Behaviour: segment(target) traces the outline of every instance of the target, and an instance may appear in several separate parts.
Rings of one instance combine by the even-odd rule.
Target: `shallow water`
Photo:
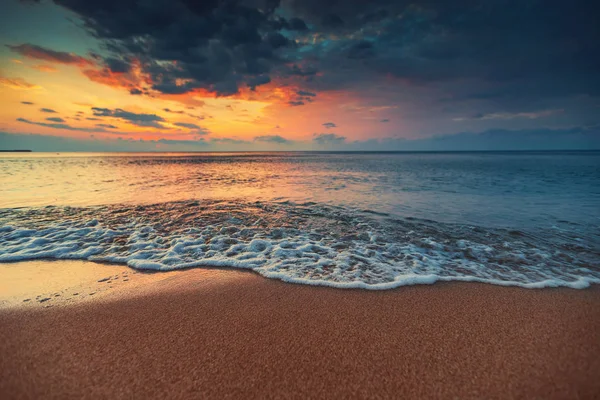
[[[30,154],[0,155],[0,261],[48,258],[85,259],[125,263],[134,268],[166,270],[191,267],[214,266],[249,268],[267,277],[300,283],[380,289],[439,280],[470,280],[528,287],[562,286],[583,287],[600,280],[600,152],[549,152],[543,153],[390,153],[337,154],[309,153],[155,154]]]

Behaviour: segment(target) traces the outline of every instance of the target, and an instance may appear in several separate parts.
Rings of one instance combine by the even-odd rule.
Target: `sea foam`
[[[56,207],[0,210],[0,262],[40,259],[77,259],[127,264],[134,269],[165,271],[185,268],[206,267],[250,269],[265,277],[293,283],[330,286],[340,288],[389,289],[405,285],[430,284],[439,281],[464,281],[530,288],[557,287],[585,288],[592,283],[600,283],[600,256],[596,243],[582,242],[575,237],[546,235],[539,232],[533,233],[411,219],[396,219],[369,211],[311,203],[296,204],[290,202],[250,203],[229,201],[178,202],[139,206],[122,205],[84,208]]]

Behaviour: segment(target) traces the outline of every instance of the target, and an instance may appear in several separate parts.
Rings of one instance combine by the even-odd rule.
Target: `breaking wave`
[[[399,219],[377,212],[314,203],[219,201],[210,200],[163,203],[151,205],[118,205],[79,208],[67,207],[49,207],[0,210],[0,262],[40,259],[76,259],[126,264],[134,269],[164,271],[196,267],[226,267],[250,269],[265,277],[288,282],[344,288],[389,289],[405,285],[433,283],[437,281],[473,281],[530,288],[557,287],[583,288],[600,281],[600,247],[595,240],[583,240],[563,232],[527,232],[413,219]]]

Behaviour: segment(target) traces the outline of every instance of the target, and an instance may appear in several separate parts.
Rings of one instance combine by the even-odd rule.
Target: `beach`
[[[536,290],[474,283],[441,283],[406,287],[385,291],[347,290],[284,283],[244,271],[201,269],[139,275],[125,267],[78,262],[55,261],[49,269],[45,261],[14,264],[14,271],[69,271],[66,277],[93,265],[94,272],[76,285],[54,273],[53,297],[43,302],[39,287],[20,285],[19,293],[4,291],[0,313],[0,392],[3,398],[341,398],[597,398],[600,394],[600,293],[598,286],[582,290],[561,288]],[[11,280],[25,279],[15,272]]]
[[[600,59],[598,51],[600,1],[479,1],[123,0],[1,0],[0,27],[3,40],[0,58],[0,169],[0,400],[77,399],[487,399],[600,400]]]

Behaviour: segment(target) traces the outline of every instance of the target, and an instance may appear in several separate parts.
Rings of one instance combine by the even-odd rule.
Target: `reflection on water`
[[[0,207],[6,208],[55,205],[78,206],[113,204],[146,204],[194,199],[237,199],[269,201],[276,200],[311,201],[333,205],[341,205],[391,214],[402,217],[415,217],[447,222],[513,227],[526,225],[565,226],[600,222],[600,152],[564,153],[440,153],[411,154],[377,153],[344,154],[302,153],[103,154],[95,153],[53,154],[0,154]]]

